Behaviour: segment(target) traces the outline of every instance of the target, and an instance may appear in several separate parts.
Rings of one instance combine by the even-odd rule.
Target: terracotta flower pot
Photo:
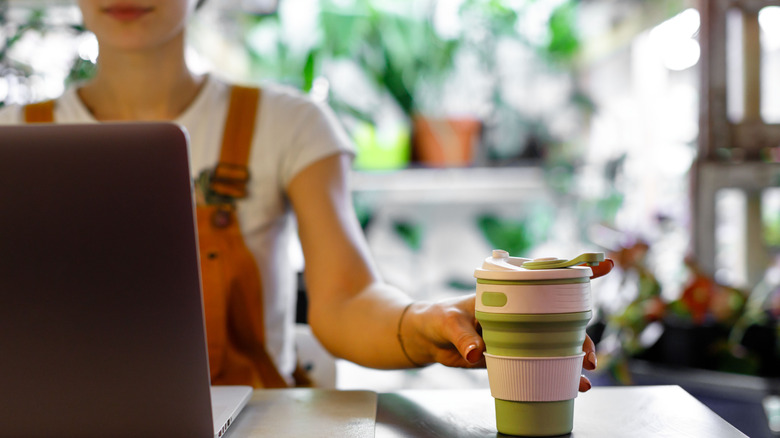
[[[426,166],[437,167],[453,167],[468,166],[472,164],[482,127],[481,121],[475,118],[432,118],[418,115],[413,118],[413,151],[415,161]]]

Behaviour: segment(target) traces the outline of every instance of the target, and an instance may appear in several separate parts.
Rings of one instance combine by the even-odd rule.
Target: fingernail
[[[597,366],[597,357],[595,353],[596,352],[590,352],[588,355],[588,360],[593,366],[595,369]]]
[[[479,359],[480,355],[476,344],[472,344],[467,347],[466,354],[466,359],[468,362],[473,364],[479,361]]]
[[[582,392],[590,390],[592,388],[592,384],[591,383],[588,379],[584,379],[584,383],[586,387]]]

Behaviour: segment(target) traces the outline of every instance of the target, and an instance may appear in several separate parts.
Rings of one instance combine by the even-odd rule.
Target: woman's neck
[[[164,47],[143,51],[122,51],[102,50],[99,56],[97,73],[95,78],[77,91],[81,99],[97,120],[172,120],[178,117],[195,99],[205,81],[203,76],[194,75],[185,65],[183,36]]]

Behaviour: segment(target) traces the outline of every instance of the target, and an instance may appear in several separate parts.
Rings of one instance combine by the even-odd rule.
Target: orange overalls
[[[235,211],[235,200],[246,196],[246,184],[249,179],[248,162],[258,106],[261,96],[260,89],[234,86],[231,91],[229,108],[223,135],[219,163],[214,170],[201,175],[195,188],[200,190],[196,209],[209,361],[212,384],[238,384],[269,388],[288,387],[287,383],[279,373],[266,350],[262,290],[259,271],[253,256],[244,243]],[[25,122],[30,123],[53,122],[53,100],[25,106]],[[296,377],[302,377],[297,370]]]

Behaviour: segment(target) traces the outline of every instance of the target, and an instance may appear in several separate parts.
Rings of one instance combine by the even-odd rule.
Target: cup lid
[[[597,263],[604,260],[604,253],[587,253],[571,260],[566,260],[554,258],[543,258],[531,259],[519,257],[511,257],[506,250],[495,249],[490,257],[486,258],[481,266],[475,269],[474,276],[478,279],[513,281],[536,280],[548,280],[589,278],[594,274],[589,266],[579,266],[583,263]]]

